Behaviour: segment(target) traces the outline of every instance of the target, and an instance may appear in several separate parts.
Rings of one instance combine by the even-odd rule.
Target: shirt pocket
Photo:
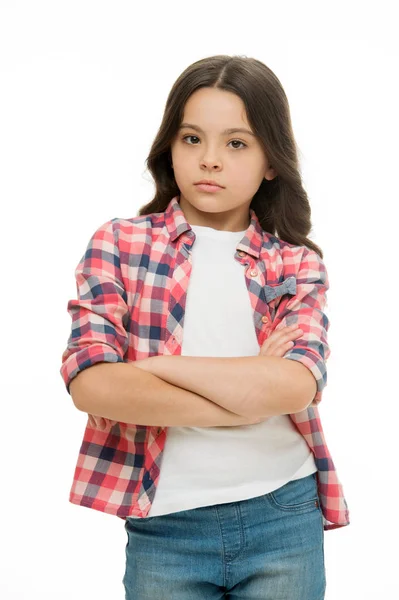
[[[269,308],[271,319],[273,322],[277,308],[283,296],[288,295],[292,296],[296,294],[296,280],[295,276],[288,276],[284,281],[277,284],[263,286],[264,296]]]

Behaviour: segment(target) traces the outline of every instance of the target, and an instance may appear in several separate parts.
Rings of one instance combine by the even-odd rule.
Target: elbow
[[[75,406],[78,410],[83,412],[87,412],[86,407],[87,402],[86,401],[87,393],[86,388],[84,384],[85,377],[83,377],[87,370],[78,373],[71,381],[69,385],[69,391]]]
[[[109,414],[110,407],[115,405],[115,397],[119,396],[116,381],[120,380],[124,373],[128,376],[131,370],[125,370],[125,363],[120,362],[112,363],[103,361],[98,363],[93,364],[79,372],[70,382],[69,388],[75,407],[80,411],[89,414],[100,415],[106,418],[114,419],[114,416]]]
[[[104,365],[109,365],[109,363],[100,362],[92,365],[79,372],[71,381],[69,386],[70,394],[76,408],[80,411],[90,414],[95,410],[94,403],[100,399],[100,390],[105,387],[104,376]]]
[[[307,408],[313,402],[317,392],[317,382],[314,376],[310,370],[306,367],[304,367],[301,379],[301,392],[299,396],[298,403],[298,412]]]
[[[311,370],[301,362],[296,360],[285,360],[284,365],[287,387],[285,391],[286,398],[287,397],[295,400],[290,402],[294,404],[290,412],[299,412],[306,409],[313,401],[317,391],[317,381]]]

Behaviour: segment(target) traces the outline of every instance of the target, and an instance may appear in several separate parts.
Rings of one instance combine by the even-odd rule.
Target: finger
[[[276,345],[287,342],[299,337],[303,334],[303,330],[299,328],[294,331],[288,331],[285,329],[277,331],[272,332],[272,334],[266,339],[264,343],[266,343],[272,347]]]
[[[299,328],[298,328],[293,331],[287,332],[283,334],[283,337],[288,340],[296,337],[303,334],[303,330]]]
[[[295,345],[295,341],[286,341],[273,350],[273,354],[281,357]]]
[[[291,334],[287,336],[277,336],[273,338],[269,338],[262,344],[260,352],[263,355],[269,355],[282,356],[286,351],[294,346],[294,340],[302,335],[300,332],[299,333]]]
[[[303,334],[303,330],[295,325],[291,326],[285,327],[280,330],[275,330],[266,338],[261,346],[260,353],[264,355],[270,354],[271,355],[281,351],[285,352],[287,348],[292,347],[287,345],[287,343],[298,338]]]
[[[292,332],[292,335],[299,335],[297,334],[301,335],[303,334],[303,330],[300,328],[299,328]]]
[[[297,325],[292,325],[294,326],[289,326],[278,329],[273,330],[273,331],[270,336],[289,336],[295,334],[299,332],[302,332],[302,329]]]

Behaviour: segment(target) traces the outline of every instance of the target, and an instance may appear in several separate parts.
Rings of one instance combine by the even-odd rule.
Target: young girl
[[[134,218],[114,218],[96,229],[76,270],[77,298],[67,302],[73,328],[62,358],[61,374],[77,408],[89,414],[70,493],[70,502],[112,514],[124,520],[127,537],[124,586],[127,599],[153,600],[160,594],[168,600],[260,598],[270,600],[321,600],[325,595],[324,531],[349,525],[349,512],[340,482],[324,436],[318,408],[327,379],[326,364],[330,351],[327,340],[329,321],[324,311],[329,283],[321,249],[307,237],[311,229],[309,201],[302,184],[287,98],[279,80],[267,66],[253,58],[218,55],[194,62],[178,78],[168,95],[163,120],[146,162],[156,184],[155,196]]]

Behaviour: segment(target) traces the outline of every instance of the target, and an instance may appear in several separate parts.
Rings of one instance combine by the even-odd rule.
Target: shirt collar
[[[254,210],[250,208],[250,223],[242,239],[237,245],[237,250],[243,251],[251,255],[256,258],[259,258],[264,239],[264,234],[268,235],[261,227],[257,216]],[[179,196],[177,195],[171,199],[165,211],[165,221],[171,240],[174,241],[182,234],[188,231],[193,231],[190,225],[187,221],[179,203]]]

